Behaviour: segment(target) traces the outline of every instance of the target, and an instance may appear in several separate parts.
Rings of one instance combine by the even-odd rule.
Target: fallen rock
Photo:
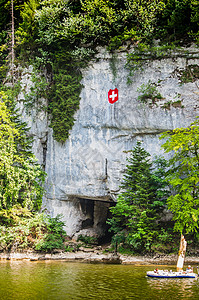
[[[90,248],[88,248],[80,247],[79,250],[85,252],[94,252],[95,250],[96,249]]]

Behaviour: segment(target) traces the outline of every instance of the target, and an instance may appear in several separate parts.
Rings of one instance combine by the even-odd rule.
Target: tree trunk
[[[13,0],[11,0],[11,13],[12,25],[11,34],[12,38],[11,45],[11,71],[12,83],[14,86],[14,9]]]
[[[179,271],[183,270],[183,266],[184,262],[186,249],[187,243],[185,240],[184,236],[182,234],[181,236],[180,247],[179,252],[177,264],[177,271]]]

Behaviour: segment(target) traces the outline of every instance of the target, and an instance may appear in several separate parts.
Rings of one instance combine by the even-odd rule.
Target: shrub
[[[27,208],[23,208],[17,205],[12,208],[8,210],[0,210],[0,251],[17,251],[26,249],[30,249],[47,252],[56,249],[64,249],[64,242],[66,237],[66,233],[63,228],[64,224],[61,220],[61,214],[54,218],[47,216],[42,213],[34,213],[30,212]]]

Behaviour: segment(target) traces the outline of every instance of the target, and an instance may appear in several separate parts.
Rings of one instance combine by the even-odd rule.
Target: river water
[[[154,269],[154,266],[115,265],[101,264],[95,264],[75,263],[60,261],[40,261],[36,262],[22,261],[0,261],[0,300],[63,300],[75,300],[84,299],[107,300],[114,300],[137,299],[143,300],[148,299],[164,299],[168,300],[183,299],[199,299],[199,279],[155,279],[146,277],[146,271]],[[159,268],[176,269],[173,267],[159,266]]]

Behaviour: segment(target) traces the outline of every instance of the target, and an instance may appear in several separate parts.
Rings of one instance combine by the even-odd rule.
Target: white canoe
[[[198,276],[197,274],[192,272],[193,273],[188,273],[181,271],[183,272],[175,272],[171,271],[157,270],[159,271],[154,272],[156,271],[148,271],[147,274],[148,277],[159,278],[197,278]]]

